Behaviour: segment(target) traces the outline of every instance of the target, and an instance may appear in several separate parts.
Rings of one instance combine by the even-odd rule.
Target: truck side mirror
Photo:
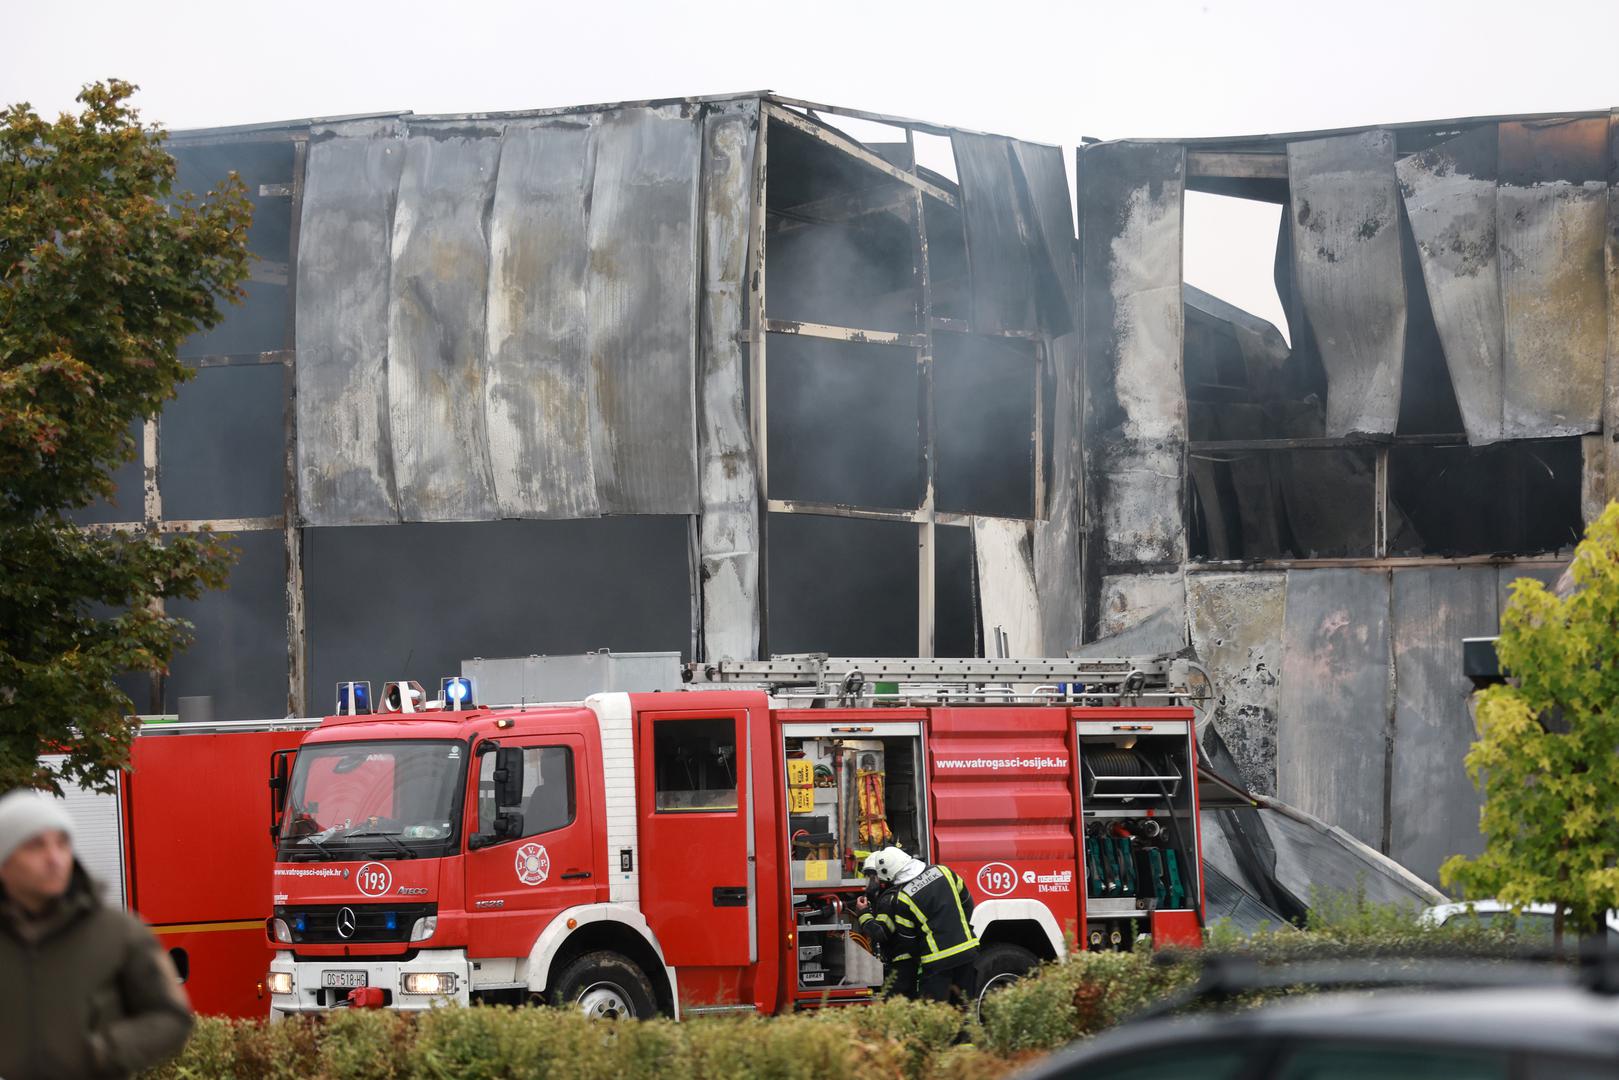
[[[271,754],[271,767],[269,780],[270,800],[270,815],[269,834],[271,841],[275,843],[281,830],[289,788],[289,777],[293,758],[297,750],[279,750]]]
[[[523,836],[524,815],[520,813],[502,812],[497,815],[494,824],[494,836],[498,839],[508,839]]]
[[[498,809],[521,807],[524,783],[523,770],[523,750],[517,747],[501,747],[496,752],[496,760],[492,775],[495,786],[496,804]]]

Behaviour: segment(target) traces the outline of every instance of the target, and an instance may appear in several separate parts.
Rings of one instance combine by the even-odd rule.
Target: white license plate
[[[361,988],[368,986],[368,977],[365,971],[338,971],[328,970],[322,972],[322,986],[329,988]]]

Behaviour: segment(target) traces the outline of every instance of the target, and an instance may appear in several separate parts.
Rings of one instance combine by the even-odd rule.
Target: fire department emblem
[[[550,874],[550,859],[546,848],[541,844],[530,843],[522,846],[516,851],[515,866],[517,877],[523,885],[536,885],[544,882]]]

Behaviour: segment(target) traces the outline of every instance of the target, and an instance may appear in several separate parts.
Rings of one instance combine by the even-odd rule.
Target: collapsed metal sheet
[[[1367,844],[1382,849],[1385,835],[1385,785],[1391,700],[1390,585],[1386,572],[1354,569],[1325,569],[1287,572],[1278,734],[1277,789],[1279,798],[1344,829]]]
[[[698,447],[700,501],[699,548],[703,619],[703,659],[749,659],[757,657],[761,619],[758,592],[758,487],[745,398],[744,358],[738,335],[744,329],[747,262],[753,201],[753,170],[759,124],[759,102],[753,100],[733,107],[711,109],[704,118],[702,172],[703,214],[702,289],[700,300]]]
[[[599,510],[592,452],[586,277],[588,204],[592,183],[592,117],[509,123],[505,131],[489,226],[490,250],[487,314],[489,357],[486,406],[491,474],[502,517],[573,518],[597,516]]]
[[[598,496],[604,513],[690,514],[698,511],[695,410],[698,175],[702,156],[698,114],[691,105],[628,109],[605,116],[596,131],[596,159],[589,225],[586,282],[591,372],[592,435]]]
[[[1037,279],[1026,238],[1036,235],[1036,225],[1020,197],[1010,138],[955,132],[951,137],[960,189],[960,206],[965,229],[970,286],[969,299],[969,322],[974,332],[1031,331],[1038,328]]]
[[[1307,901],[1315,897],[1353,896],[1375,904],[1405,907],[1434,905],[1447,898],[1416,875],[1345,830],[1295,806],[1261,796],[1261,820],[1276,852],[1276,880],[1292,894]]]
[[[1588,433],[1600,427],[1608,333],[1607,286],[1604,257],[1608,199],[1606,172],[1609,121],[1599,118],[1569,121],[1500,123],[1497,219],[1504,325],[1504,396],[1502,433],[1504,438],[1555,437]]]
[[[972,525],[985,655],[999,656],[998,632],[1005,633],[1008,657],[1029,657],[1041,655],[1043,647],[1040,602],[1035,586],[1032,543],[1027,522],[992,518],[975,518]]]
[[[389,425],[400,516],[405,521],[487,520],[498,515],[489,461],[484,410],[487,340],[485,305],[490,251],[484,225],[492,200],[500,152],[499,129],[414,124],[407,139],[393,231],[388,374]]]
[[[1502,438],[1503,350],[1503,321],[1496,226],[1498,154],[1496,125],[1485,125],[1400,161],[1396,168],[1404,204],[1416,244],[1421,271],[1469,444],[1480,445]]]
[[[1337,437],[1358,433],[1393,433],[1399,413],[1407,310],[1402,267],[1393,134],[1386,130],[1376,130],[1288,144],[1292,254],[1297,292],[1314,332],[1328,380],[1326,435]]]
[[[1174,566],[1186,557],[1183,501],[1186,406],[1181,362],[1184,321],[1181,288],[1181,247],[1184,164],[1181,147],[1158,144],[1105,143],[1083,148],[1077,155],[1081,218],[1082,318],[1085,341],[1085,495],[1101,545],[1088,571],[1094,578],[1114,567]]]
[[[1389,799],[1390,857],[1436,885],[1440,863],[1453,854],[1475,855],[1483,847],[1478,825],[1479,796],[1465,770],[1464,758],[1476,734],[1466,705],[1473,686],[1462,673],[1462,638],[1494,634],[1497,624],[1497,569],[1490,567],[1434,567],[1396,570],[1392,576],[1392,624],[1394,672],[1394,737]]]
[[[305,175],[297,270],[296,350],[298,503],[301,520],[307,525],[376,524],[398,521],[387,410],[389,262],[394,206],[405,151],[398,122],[388,119],[312,129]]]
[[[1084,640],[1084,625],[1082,569],[1083,536],[1080,520],[1081,495],[1081,455],[1079,423],[1082,339],[1076,334],[1068,334],[1052,341],[1049,353],[1054,401],[1051,437],[1052,467],[1048,485],[1051,491],[1047,516],[1034,526],[1034,573],[1041,609],[1043,656],[1061,656]]]
[[[1286,607],[1286,576],[1283,572],[1218,574],[1196,573],[1187,575],[1185,592],[1191,643],[1196,654],[1211,676],[1214,692],[1213,723],[1240,770],[1239,779],[1253,791],[1269,795],[1276,794],[1277,743],[1283,627]]]

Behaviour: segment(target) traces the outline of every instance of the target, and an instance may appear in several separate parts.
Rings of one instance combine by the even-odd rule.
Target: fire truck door
[[[741,966],[757,959],[757,894],[753,871],[752,790],[746,711],[709,710],[701,712],[644,712],[639,717],[637,800],[639,804],[642,908],[671,965]]]
[[[598,847],[586,770],[589,765],[584,739],[579,734],[538,734],[500,742],[523,750],[522,825],[519,835],[472,848],[466,856],[466,905],[471,915],[468,938],[470,956],[524,955],[550,917],[566,907],[594,902],[604,875],[597,863]],[[493,772],[497,755],[491,752],[478,759],[474,793],[476,797],[467,814],[468,836],[491,837],[495,813]]]

